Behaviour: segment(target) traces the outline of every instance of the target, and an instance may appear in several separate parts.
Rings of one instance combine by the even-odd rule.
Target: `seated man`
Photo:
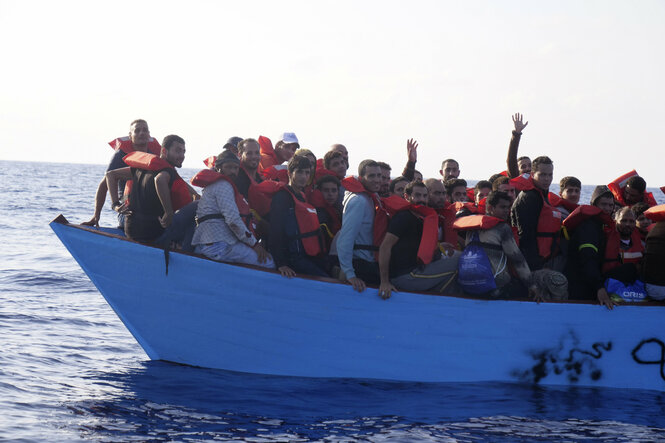
[[[261,159],[259,142],[252,138],[248,138],[237,143],[237,152],[240,159],[240,167],[235,182],[239,192],[247,199],[249,199],[249,189],[252,184],[264,181],[258,170],[260,159]]]
[[[342,153],[337,151],[328,151],[324,156],[323,160],[324,168],[333,172],[340,181],[346,176],[346,172],[348,168],[346,161]]]
[[[191,181],[197,185],[204,188],[197,212],[197,225],[192,241],[196,251],[214,260],[255,265],[271,269],[275,268],[273,260],[253,234],[249,206],[244,198],[238,191],[233,182],[238,173],[240,162],[232,151],[223,151],[217,158],[215,162],[215,171],[203,170]]]
[[[185,141],[177,135],[169,135],[163,139],[161,158],[149,153],[133,152],[124,157],[124,162],[130,166],[113,170],[106,173],[108,189],[113,203],[112,209],[126,214],[124,230],[127,237],[140,242],[154,242],[162,246],[169,246],[172,241],[180,243],[185,251],[191,250],[191,236],[194,230],[194,217],[197,202],[192,202],[198,195],[179,175],[175,168],[181,167],[185,154]],[[133,183],[129,196],[129,206],[119,204],[118,187],[118,180],[127,180],[131,179]]]
[[[527,156],[522,156],[517,159],[518,167],[518,168],[520,175],[531,174],[532,168],[532,164],[531,159]]]
[[[454,227],[461,231],[466,231],[466,237],[465,246],[474,245],[481,247],[489,260],[492,269],[484,269],[485,275],[473,275],[477,269],[482,269],[477,263],[477,254],[473,257],[463,251],[460,261],[460,274],[458,278],[458,282],[464,291],[472,294],[483,294],[493,298],[525,298],[529,292],[535,295],[536,289],[531,279],[531,272],[522,253],[517,245],[513,231],[507,222],[510,214],[511,200],[506,193],[499,191],[492,191],[486,199],[486,215],[476,215],[459,218],[454,222]],[[511,275],[511,266],[516,272],[518,280],[513,279]],[[466,274],[468,268],[472,274]]]
[[[613,225],[611,217],[614,207],[614,198],[607,186],[598,186],[594,189],[591,199],[591,205],[581,205],[570,214],[563,223],[570,236],[565,274],[568,279],[570,298],[577,300],[597,300],[601,304],[611,309],[616,304],[611,301],[604,286],[605,279],[602,273],[603,258],[605,254],[605,229]]]
[[[461,202],[468,202],[467,193],[467,183],[464,179],[452,178],[444,182],[450,203]]]
[[[456,179],[459,177],[460,173],[459,165],[457,161],[453,159],[447,159],[442,162],[441,168],[439,172],[442,177],[442,181],[445,183],[451,179]]]
[[[386,197],[390,196],[390,191],[391,173],[391,169],[390,165],[384,162],[378,162],[381,169],[382,181],[380,188],[378,193],[380,197]]]
[[[358,178],[352,177],[345,178],[342,183],[346,190],[343,205],[342,227],[337,236],[335,243],[341,270],[345,278],[357,291],[362,292],[366,287],[366,283],[373,284],[379,284],[379,271],[375,256],[375,252],[378,248],[377,242],[383,239],[375,238],[375,218],[378,210],[383,211],[381,203],[377,194],[382,180],[381,169],[378,163],[372,160],[363,160],[358,167]]]
[[[309,181],[313,169],[311,161],[305,155],[294,155],[287,165],[289,183],[274,195],[271,202],[270,219],[269,250],[272,254],[275,264],[281,275],[291,278],[298,273],[324,277],[328,277],[326,261],[322,254],[320,229],[317,213],[313,206],[307,203],[303,190]]]
[[[400,176],[392,180],[391,180],[389,188],[390,195],[395,195],[403,198],[405,188],[409,182],[404,176]]]
[[[346,164],[346,168],[348,169],[349,165],[348,152],[347,148],[344,145],[340,144],[334,144],[330,146],[330,151],[337,152],[341,153],[343,157]]]
[[[450,255],[442,256],[437,247],[437,226],[435,211],[425,206],[428,198],[427,187],[421,182],[414,182],[408,184],[405,189],[404,197],[411,205],[408,209],[400,211],[390,220],[386,234],[379,250],[379,264],[381,281],[378,295],[387,300],[396,289],[422,291],[450,292],[456,274],[459,252],[455,251]]]
[[[330,250],[331,242],[336,233],[340,230],[342,217],[341,205],[339,203],[340,182],[335,176],[327,175],[323,175],[317,182],[317,188],[318,192],[313,193],[311,203],[316,209],[322,232],[326,252]]]
[[[562,219],[564,219],[576,208],[579,203],[581,192],[581,181],[575,177],[567,176],[561,179],[559,184],[560,190],[558,196],[552,193],[549,194],[550,203],[560,211],[562,215]]]
[[[511,209],[511,224],[518,228],[519,238],[519,246],[526,259],[530,269],[534,271],[544,268],[562,271],[565,263],[565,258],[561,255],[560,240],[561,213],[549,203],[549,187],[552,181],[554,168],[552,160],[545,156],[534,158],[531,176],[528,180],[529,187],[520,192]]]
[[[510,183],[510,179],[505,176],[501,176],[496,178],[496,179],[492,181],[492,191],[499,191],[503,192],[507,194],[511,200],[511,205],[515,201],[516,197],[516,190],[514,186]]]
[[[665,268],[665,205],[659,205],[649,209],[645,215],[655,223],[646,238],[644,261],[643,262],[643,279],[645,283],[648,296],[653,299],[658,300],[665,300]]]
[[[616,179],[607,185],[620,206],[631,206],[640,202],[646,202],[650,207],[657,205],[652,193],[646,191],[646,181],[633,170]]]
[[[441,180],[431,178],[424,181],[428,191],[428,200],[427,204],[430,208],[434,209],[438,216],[439,231],[438,232],[438,238],[439,243],[445,245],[444,249],[447,248],[458,249],[458,240],[456,231],[452,228],[455,217],[455,209],[448,201],[448,197],[446,189]]]
[[[296,150],[300,148],[298,139],[294,133],[288,132],[282,134],[281,138],[275,145],[274,150],[268,140],[268,142],[261,145],[261,158],[259,166],[259,170],[262,171],[276,165],[280,165],[292,158]],[[264,136],[263,140],[267,140]]]
[[[647,235],[652,222],[644,213],[649,209],[649,205],[645,202],[635,203],[631,208],[636,218],[636,226],[637,230],[640,235],[643,244],[644,246]]]
[[[474,188],[474,201],[476,205],[479,205],[480,201],[485,198],[489,194],[492,189],[492,186],[490,182],[486,180],[481,180],[477,182]]]
[[[116,139],[109,143],[114,150],[114,153],[108,166],[106,172],[127,167],[123,160],[126,155],[134,151],[149,152],[156,155],[160,155],[161,151],[161,146],[155,139],[151,137],[147,122],[141,119],[137,119],[130,124],[129,136]],[[93,226],[99,226],[99,221],[108,190],[106,176],[104,175],[98,186],[95,198],[95,205],[93,217],[89,221],[82,223],[82,225]],[[118,193],[124,193],[126,180],[118,180]],[[124,230],[124,214],[120,213],[118,216],[119,227]]]
[[[605,249],[605,257],[603,267],[603,271],[606,277],[612,278],[627,283],[632,283],[638,278],[639,270],[642,260],[644,250],[639,233],[636,228],[636,222],[634,212],[628,207],[622,207],[617,210],[614,215],[615,229],[611,230],[607,237],[607,241]]]

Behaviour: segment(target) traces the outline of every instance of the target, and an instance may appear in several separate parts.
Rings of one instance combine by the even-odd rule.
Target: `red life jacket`
[[[464,209],[470,210],[469,211],[473,214],[479,213],[478,212],[478,208],[474,203],[470,202],[455,202],[451,204],[454,208],[455,212],[456,213]]]
[[[373,245],[355,245],[354,248],[359,249],[370,249],[376,251],[378,256],[378,249],[387,231],[389,215],[380,198],[377,194],[368,192],[359,180],[355,177],[351,176],[342,180],[342,185],[347,191],[358,194],[365,194],[373,201],[375,212],[373,227]]]
[[[261,171],[261,173],[266,180],[272,180],[287,183],[289,182],[288,172],[287,165],[275,165],[266,168]]]
[[[517,177],[510,179],[509,183],[514,186],[517,191],[521,191],[531,189],[533,185],[531,178],[531,176],[528,172]]]
[[[205,169],[198,172],[190,181],[192,185],[203,188],[212,184],[220,180],[224,180],[231,184],[234,194],[235,202],[239,212],[239,214],[245,225],[253,234],[255,230],[255,225],[250,211],[250,207],[247,201],[242,194],[238,191],[236,186],[232,179],[214,170],[209,169]],[[210,214],[203,217],[212,218],[222,218],[220,214]],[[202,218],[199,222],[205,221]]]
[[[454,205],[450,204],[446,204],[443,208],[434,209],[438,216],[439,227],[442,229],[443,233],[442,241],[450,244],[459,249],[457,232],[453,226],[455,219],[456,210]]]
[[[616,229],[613,229],[607,237],[604,263],[602,268],[603,274],[625,263],[633,263],[637,264],[641,262],[644,252],[644,247],[642,244],[639,232],[635,228],[631,235],[631,244],[628,250],[621,249],[621,241],[620,236]]]
[[[260,148],[261,160],[258,168],[260,172],[270,167],[271,166],[280,164],[280,161],[278,160],[271,141],[268,137],[263,136],[259,136],[258,141]]]
[[[614,223],[610,215],[606,213],[596,206],[588,205],[579,205],[576,209],[572,211],[568,217],[562,222],[562,226],[568,231],[573,231],[584,221],[590,218],[595,218],[603,224],[609,226],[614,226]]]
[[[313,191],[309,201],[315,208],[325,210],[329,216],[331,220],[331,226],[327,226],[328,229],[333,236],[341,229],[341,217],[337,209],[325,201],[322,194],[319,189]]]
[[[573,203],[565,199],[560,196],[551,192],[548,194],[548,198],[552,206],[557,207],[561,206],[569,212],[573,212],[578,206],[578,204]]]
[[[474,188],[467,188],[466,190],[467,198],[468,202],[475,202],[475,192]]]
[[[438,245],[438,215],[435,210],[426,206],[413,204],[401,197],[394,195],[380,199],[391,218],[401,211],[409,210],[414,215],[423,221],[423,230],[421,235],[417,257],[420,262],[426,265],[431,263]]]
[[[307,255],[312,256],[317,256],[322,253],[320,233],[320,227],[316,209],[308,203],[300,201],[296,196],[290,187],[285,184],[281,184],[281,189],[287,190],[292,197],[294,203],[295,215],[300,234],[295,238],[301,240],[304,248]]]
[[[653,222],[665,221],[665,204],[661,205],[658,205],[650,208],[644,212],[644,215]]]
[[[161,171],[167,169],[173,169],[175,172],[175,168],[167,161],[154,154],[138,151],[134,151],[123,157],[123,161],[131,168],[153,171]],[[176,172],[177,177],[172,184],[170,191],[171,202],[173,210],[176,211],[193,201],[188,187],[186,183]]]
[[[120,150],[126,154],[128,154],[135,151],[133,144],[129,136],[120,137],[113,140],[108,143],[115,151]],[[156,139],[151,137],[147,145],[147,152],[159,156],[161,153],[161,146]]]
[[[480,214],[485,214],[486,212],[487,197],[483,197],[478,203],[477,208],[477,213]]]
[[[634,176],[638,175],[635,169],[619,177],[607,185],[609,189],[612,193],[616,201],[623,206],[627,206],[624,196],[624,192],[628,179]],[[643,196],[643,202],[647,203],[651,207],[657,205],[652,193],[645,190]]]
[[[453,223],[453,227],[458,230],[464,231],[473,230],[487,230],[496,226],[500,223],[506,223],[506,221],[489,215],[472,215],[470,216],[460,217]]]

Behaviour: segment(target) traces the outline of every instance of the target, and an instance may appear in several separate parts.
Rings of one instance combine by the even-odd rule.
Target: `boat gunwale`
[[[97,228],[82,225],[69,222],[64,215],[60,214],[50,222],[85,231],[95,234],[161,250],[165,249],[153,244],[140,242],[127,237],[102,231]],[[492,299],[460,294],[443,294],[436,292],[420,292],[404,290],[400,290],[396,292],[418,295],[426,295],[480,301],[498,302],[503,301],[540,303],[528,298],[496,299]],[[278,270],[273,270],[254,265],[213,260],[205,255],[187,251],[168,249],[169,253],[175,253],[185,255],[232,266],[281,275]],[[329,277],[320,277],[303,274],[291,278],[296,278],[342,285],[349,285],[337,279]],[[549,300],[542,303],[569,304],[576,305],[580,304],[585,305],[599,305],[598,302],[591,300]],[[654,301],[628,302],[619,302],[619,306],[639,306],[643,307],[660,306],[665,306],[665,302]],[[378,286],[368,284],[366,288],[378,289]]]

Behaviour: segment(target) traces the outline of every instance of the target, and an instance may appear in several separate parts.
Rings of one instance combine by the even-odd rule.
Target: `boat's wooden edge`
[[[71,223],[60,213],[51,223],[61,224],[70,227],[90,232],[99,235],[141,245],[144,246],[157,249],[162,249],[157,246],[132,240],[126,237],[101,231],[93,227],[85,226],[78,224]],[[402,290],[398,292],[415,294],[457,298],[481,301],[507,301],[507,299],[500,299],[496,300],[479,297],[475,297],[463,294],[442,294],[434,292],[419,292]],[[345,285],[349,284],[333,278],[302,275],[294,278],[298,278],[315,281],[320,281],[334,284]],[[593,305],[598,305],[597,302],[590,300],[553,300],[542,303],[570,304]],[[266,269],[258,266],[237,263],[221,262],[231,266],[241,267],[280,275],[278,271]],[[664,306],[665,302],[651,301],[633,303],[621,302],[620,306]],[[201,254],[176,250],[172,250],[169,252],[195,257],[206,260],[217,262]],[[511,301],[526,302],[537,303],[529,298],[517,298],[508,300]],[[379,287],[368,285],[368,288],[376,289]]]

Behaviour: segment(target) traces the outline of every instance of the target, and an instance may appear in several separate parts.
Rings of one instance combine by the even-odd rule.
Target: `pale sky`
[[[426,177],[437,176],[441,161],[449,156],[460,161],[461,177],[476,180],[503,170],[512,127],[511,114],[521,112],[529,122],[522,139],[520,155],[549,155],[555,163],[555,181],[566,175],[576,175],[585,184],[605,183],[635,167],[651,187],[665,185],[663,153],[665,148],[665,1],[656,1],[311,1],[16,1],[0,0],[0,104],[0,159],[107,164],[112,152],[107,142],[128,132],[131,120],[146,118],[156,139],[175,132],[186,140],[187,154],[184,167],[202,168],[202,158],[219,153],[226,138],[267,136],[276,141],[282,131],[295,131],[302,145],[321,157],[332,143],[344,143],[350,150],[351,173],[365,157],[388,162],[397,176],[406,161],[406,140],[412,136],[420,142],[418,168]]]

